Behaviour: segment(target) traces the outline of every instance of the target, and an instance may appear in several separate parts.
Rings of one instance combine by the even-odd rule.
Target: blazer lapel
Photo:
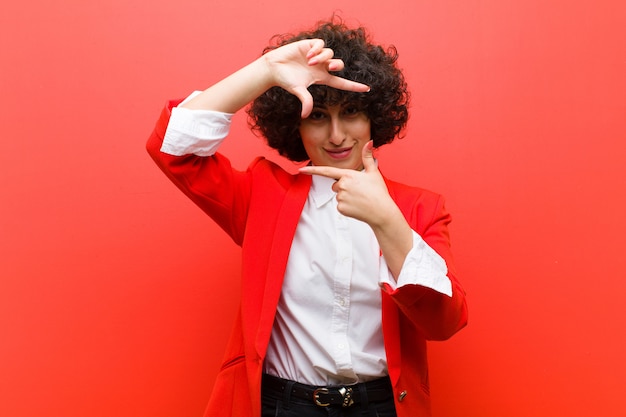
[[[285,271],[291,246],[297,225],[311,185],[311,175],[297,175],[292,186],[288,189],[282,204],[279,210],[277,226],[274,232],[270,254],[270,261],[267,273],[257,336],[255,346],[260,357],[264,357],[271,333],[277,305],[279,300]]]

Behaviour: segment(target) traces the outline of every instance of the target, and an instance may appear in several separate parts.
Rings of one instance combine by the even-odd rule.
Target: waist
[[[392,386],[389,377],[381,378],[367,382],[350,385],[316,386],[304,384],[265,374],[264,373],[262,381],[262,387],[264,394],[282,397],[289,396],[309,401],[313,404],[320,407],[328,407],[332,406],[349,407],[353,405],[365,402],[378,402],[387,400],[393,396]]]

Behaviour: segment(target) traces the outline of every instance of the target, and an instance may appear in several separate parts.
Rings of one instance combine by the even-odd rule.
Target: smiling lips
[[[334,159],[343,159],[349,156],[352,150],[351,146],[350,148],[332,149],[333,150],[325,149],[325,150],[330,157]]]

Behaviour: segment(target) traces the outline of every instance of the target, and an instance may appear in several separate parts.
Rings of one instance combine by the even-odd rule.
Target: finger
[[[314,66],[321,63],[325,62],[330,61],[333,59],[334,53],[331,49],[327,48],[323,48],[317,53],[310,57],[309,58],[307,54],[308,61],[308,65],[310,66]]]
[[[341,179],[345,175],[347,170],[339,168],[326,166],[307,166],[299,168],[300,173],[312,175],[318,175],[323,176],[337,180]]]
[[[306,87],[298,86],[293,88],[292,92],[300,101],[302,103],[301,118],[305,118],[309,116],[313,108],[313,99],[310,93]]]
[[[324,47],[325,43],[322,39],[309,39],[308,42],[310,48],[306,56],[307,60],[320,53]]]
[[[369,92],[370,88],[368,85],[353,81],[340,77],[332,75],[323,83],[331,87],[342,90],[358,92]]]
[[[332,59],[328,61],[327,69],[331,72],[334,71],[341,71],[344,67],[345,65],[342,59]]]
[[[369,140],[365,145],[362,150],[362,160],[364,169],[367,173],[377,169],[377,163],[373,155],[373,140]]]

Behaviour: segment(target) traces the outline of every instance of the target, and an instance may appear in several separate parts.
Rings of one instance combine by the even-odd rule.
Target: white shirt
[[[413,247],[406,258],[397,281],[392,276],[388,269],[373,232],[364,222],[344,216],[337,211],[335,195],[331,188],[333,179],[313,175],[312,185],[295,233],[287,265],[280,299],[265,361],[265,372],[288,379],[312,385],[347,384],[365,381],[388,375],[383,341],[380,284],[387,283],[393,288],[409,284],[423,285],[451,297],[452,291],[445,261],[413,231]],[[178,107],[173,109],[161,151],[173,155],[194,154],[200,156],[209,156],[215,153],[228,132],[232,115],[204,110],[192,110]]]

